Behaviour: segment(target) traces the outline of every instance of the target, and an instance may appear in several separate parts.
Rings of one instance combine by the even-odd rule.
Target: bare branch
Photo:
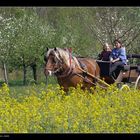
[[[132,42],[140,35],[139,31],[132,39],[126,46],[126,47],[130,45],[131,43],[132,45]]]
[[[123,33],[124,34],[117,39],[119,39],[123,37],[129,32],[137,26],[135,25],[131,27]]]
[[[92,28],[89,27],[92,32],[101,44],[102,46],[104,44],[101,39],[101,37],[100,39],[96,33],[96,31]]]

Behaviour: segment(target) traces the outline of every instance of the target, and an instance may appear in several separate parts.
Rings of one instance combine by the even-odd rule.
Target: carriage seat
[[[140,64],[138,64],[137,69],[137,70],[140,74]]]
[[[122,69],[122,71],[127,72],[125,71],[134,70],[134,69],[138,72],[140,72],[140,64],[138,65],[124,65]]]
[[[122,67],[122,71],[129,71],[130,69],[130,65],[125,65]]]

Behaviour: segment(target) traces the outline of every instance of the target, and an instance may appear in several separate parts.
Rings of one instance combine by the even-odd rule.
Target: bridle
[[[55,70],[50,69],[52,68],[45,68],[45,70],[47,70],[49,74],[49,75],[53,75],[51,74],[56,75],[56,73],[60,72],[60,70],[61,70],[63,66],[62,67],[63,63],[63,62],[57,59],[57,62],[55,64],[51,64],[50,67],[55,67],[55,66],[59,67]],[[57,66],[59,62],[60,65],[61,63],[60,67]],[[47,65],[48,61],[46,61],[46,63]]]
[[[52,67],[54,67],[58,65],[59,65],[61,66],[56,69],[57,70],[52,71],[51,68],[47,68],[46,70],[48,71],[49,75],[53,75],[52,74],[58,77],[59,78],[67,77],[67,76],[71,75],[73,71],[72,58],[73,58],[71,53],[67,48],[66,51],[67,51],[69,55],[69,59],[70,67],[66,67],[66,69],[64,69],[64,66],[65,64],[62,59],[55,58],[57,59],[57,62],[55,64],[51,64]]]

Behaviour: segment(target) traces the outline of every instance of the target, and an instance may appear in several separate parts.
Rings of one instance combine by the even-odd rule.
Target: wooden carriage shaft
[[[105,82],[104,81],[100,79],[88,72],[84,70],[79,67],[78,67],[80,70],[84,72],[88,75],[97,80],[105,85],[109,87],[110,85]]]
[[[86,80],[95,86],[98,86],[90,80],[88,79],[86,79]],[[86,78],[81,75],[76,73],[76,75],[82,78],[83,79],[84,79]],[[104,89],[106,88],[100,85],[99,86]]]

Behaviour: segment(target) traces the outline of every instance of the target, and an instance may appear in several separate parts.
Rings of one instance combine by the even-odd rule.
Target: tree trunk
[[[37,83],[37,65],[36,64],[32,64],[31,66],[33,71],[33,77],[36,85]]]
[[[46,85],[48,85],[48,76],[46,76]]]
[[[7,68],[5,63],[3,63],[4,76],[4,80],[7,85],[8,85],[8,77],[7,72]]]
[[[23,64],[23,85],[26,85],[26,72],[27,74],[26,66],[27,65]]]

